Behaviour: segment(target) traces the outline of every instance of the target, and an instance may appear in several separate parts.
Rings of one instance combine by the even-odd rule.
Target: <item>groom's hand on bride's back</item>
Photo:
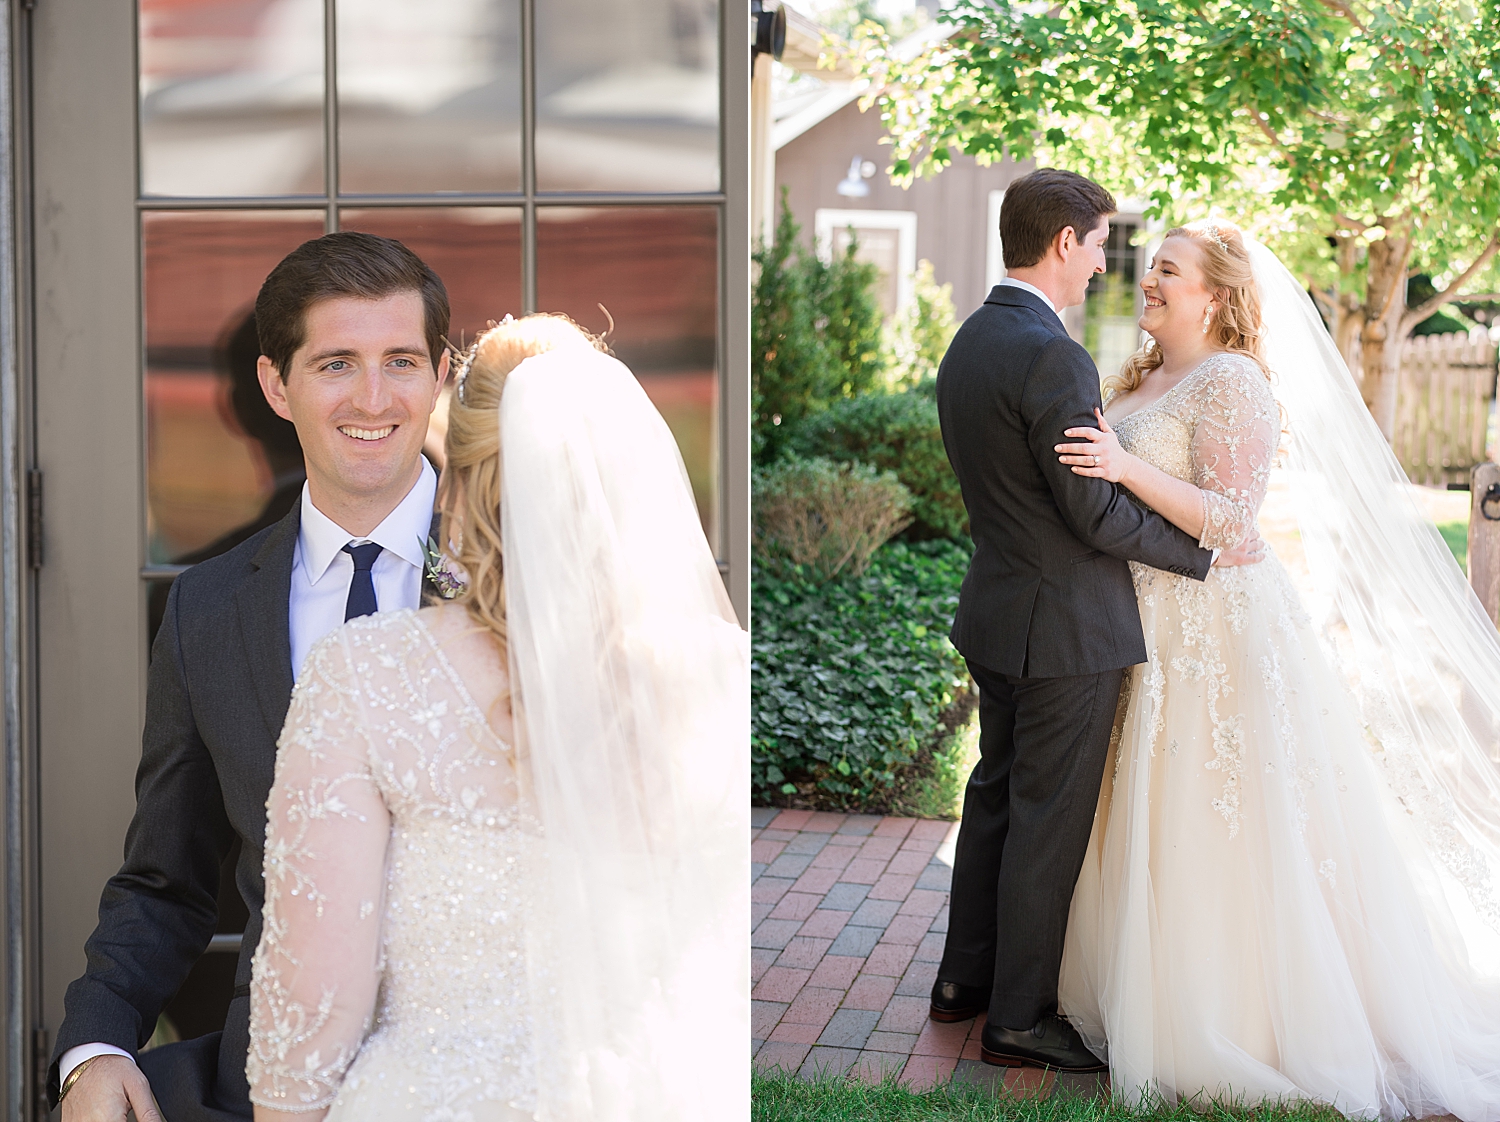
[[[130,1058],[117,1055],[103,1055],[94,1059],[65,1097],[61,1105],[62,1122],[126,1122],[132,1110],[135,1122],[164,1122],[145,1076]]]
[[[1233,548],[1220,551],[1213,562],[1213,567],[1222,567],[1255,564],[1265,559],[1265,544],[1258,532],[1252,532],[1248,538]]]

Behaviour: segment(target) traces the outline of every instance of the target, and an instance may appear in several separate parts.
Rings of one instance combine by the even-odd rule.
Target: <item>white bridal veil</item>
[[[1264,313],[1266,355],[1288,423],[1287,462],[1300,530],[1314,580],[1334,609],[1324,635],[1359,705],[1371,753],[1441,871],[1441,890],[1463,927],[1489,945],[1500,924],[1500,638],[1440,535],[1418,508],[1396,458],[1362,401],[1354,381],[1305,290],[1265,246],[1247,240]]]
[[[518,721],[542,829],[541,893],[531,921],[540,1117],[549,1122],[665,1122],[749,1118],[748,640],[732,613],[671,433],[629,370],[614,359],[580,346],[529,357],[510,374],[499,405],[507,609]]]

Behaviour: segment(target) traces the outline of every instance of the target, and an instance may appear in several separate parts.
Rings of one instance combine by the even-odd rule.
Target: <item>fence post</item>
[[[1486,462],[1475,466],[1471,476],[1471,512],[1468,539],[1467,565],[1470,582],[1491,620],[1500,624],[1500,463]]]

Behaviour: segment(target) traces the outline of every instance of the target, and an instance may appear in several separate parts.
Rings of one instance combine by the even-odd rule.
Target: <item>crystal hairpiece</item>
[[[479,344],[485,333],[481,333],[468,348],[461,349],[449,343],[450,351],[454,356],[452,360],[454,375],[455,394],[460,404],[467,406],[466,393],[466,380],[476,356]],[[500,322],[490,320],[487,325],[488,330],[515,322],[512,314],[506,314]]]
[[[1200,226],[1203,231],[1221,250],[1228,251],[1228,246],[1217,225],[1211,222],[1205,222]]]

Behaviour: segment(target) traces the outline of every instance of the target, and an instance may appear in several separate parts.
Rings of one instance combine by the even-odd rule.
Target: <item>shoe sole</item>
[[[930,1006],[929,1018],[933,1021],[943,1023],[951,1023],[976,1018],[983,1010],[977,1007],[964,1009],[942,1009],[936,1006]]]
[[[993,1052],[981,1046],[981,1058],[984,1063],[994,1066],[1030,1068],[1073,1074],[1101,1073],[1108,1070],[1108,1065],[1103,1063],[1084,1066],[1067,1066],[1049,1063],[1028,1057],[1016,1056]]]

